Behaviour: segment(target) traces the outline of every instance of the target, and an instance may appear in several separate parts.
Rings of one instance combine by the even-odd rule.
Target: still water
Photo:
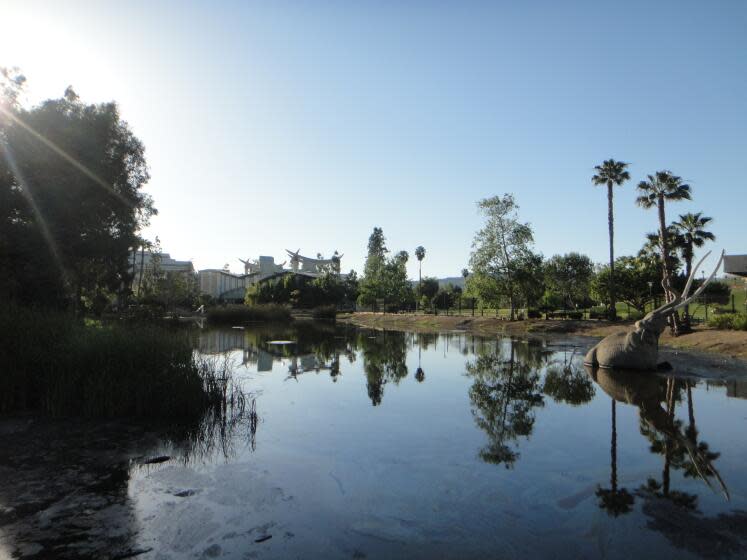
[[[0,475],[0,556],[95,558],[650,558],[747,558],[747,380],[739,380],[739,367],[722,370],[688,356],[671,357],[676,369],[668,376],[586,371],[581,360],[592,341],[568,340],[484,339],[460,332],[438,335],[360,330],[344,325],[199,330],[194,337],[196,351],[209,359],[232,362],[237,382],[247,396],[235,421],[201,430],[197,437],[164,436],[160,428],[25,420],[6,421],[0,435],[6,443]]]

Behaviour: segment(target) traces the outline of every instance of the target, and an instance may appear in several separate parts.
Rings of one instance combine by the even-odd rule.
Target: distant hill
[[[439,287],[443,287],[449,284],[463,288],[465,283],[465,279],[461,276],[453,277],[440,278],[438,279]]]
[[[439,287],[444,287],[450,284],[464,288],[465,280],[461,275],[457,277],[452,277],[438,278]],[[411,283],[414,286],[416,286],[418,282],[417,280],[412,280]]]

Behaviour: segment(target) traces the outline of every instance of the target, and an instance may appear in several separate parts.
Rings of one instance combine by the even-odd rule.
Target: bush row
[[[207,318],[209,322],[217,324],[230,325],[238,325],[253,322],[269,322],[273,321],[282,322],[291,321],[291,315],[290,308],[286,306],[278,304],[244,305],[237,304],[235,305],[226,305],[209,308],[207,312]]]
[[[722,314],[713,316],[708,322],[709,326],[719,329],[732,330],[743,330],[747,331],[747,314],[743,313],[733,313],[731,314]]]

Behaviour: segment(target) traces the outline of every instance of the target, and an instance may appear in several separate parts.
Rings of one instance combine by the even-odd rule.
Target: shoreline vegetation
[[[633,321],[627,321],[546,319],[533,319],[517,321],[509,321],[493,317],[448,316],[438,315],[358,312],[338,315],[338,321],[366,328],[434,333],[447,331],[460,330],[481,336],[512,335],[518,336],[535,335],[569,335],[601,338],[615,332],[623,331],[632,326]],[[659,341],[662,346],[683,350],[701,351],[739,359],[747,360],[747,331],[721,330],[703,326],[694,328],[692,332],[675,337],[668,332],[664,333]]]
[[[228,326],[240,325],[245,323],[256,322],[287,322],[292,321],[291,310],[288,306],[277,304],[262,304],[250,305],[234,304],[232,305],[222,305],[208,308],[206,315],[207,321],[212,324]]]
[[[123,322],[111,324],[81,319],[68,312],[11,307],[0,310],[0,359],[4,371],[0,378],[0,413],[37,412],[54,417],[77,416],[96,418],[139,418],[196,421],[208,414],[221,415],[229,407],[245,399],[233,382],[230,364],[202,358],[194,354],[188,331],[170,329],[145,322]]]

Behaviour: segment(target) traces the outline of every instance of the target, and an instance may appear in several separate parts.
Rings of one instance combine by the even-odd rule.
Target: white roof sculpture
[[[295,252],[285,249],[290,258],[291,268],[294,272],[302,272],[316,274],[320,274],[327,270],[331,270],[340,273],[340,262],[343,255],[339,254],[335,251],[333,257],[329,259],[324,259],[319,254],[317,259],[300,255],[300,248]]]

